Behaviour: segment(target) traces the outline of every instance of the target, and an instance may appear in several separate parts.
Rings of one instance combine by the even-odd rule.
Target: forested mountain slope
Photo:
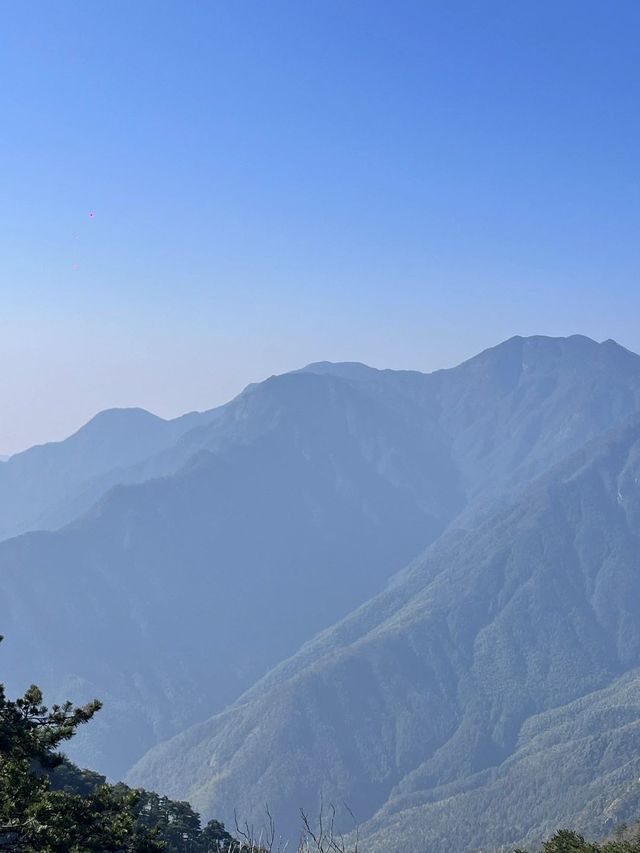
[[[370,822],[359,829],[369,851],[415,850],[491,850],[520,847],[537,850],[543,840],[560,828],[571,825],[590,837],[602,838],[622,824],[634,825],[640,810],[640,672],[636,669],[614,681],[611,685],[558,708],[533,716],[522,726],[515,751],[500,765],[468,776],[457,782],[392,798]]]
[[[389,577],[436,539],[454,519],[472,529],[493,507],[588,440],[640,410],[640,359],[612,342],[598,344],[584,337],[567,339],[514,338],[455,368],[430,374],[374,370],[361,365],[317,365],[251,386],[227,406],[197,417],[169,441],[162,425],[155,445],[142,429],[137,449],[90,459],[100,495],[113,475],[118,484],[68,526],[54,532],[29,533],[0,544],[0,595],[3,605],[3,629],[15,650],[8,684],[18,690],[32,673],[50,694],[103,697],[108,707],[95,731],[80,736],[76,759],[118,776],[154,743],[222,709],[305,642],[380,591]]]
[[[495,841],[496,824],[482,820],[489,794],[478,786],[478,775],[498,767],[493,784],[510,786],[511,798],[505,799],[511,830],[530,837],[549,829],[540,812],[530,810],[531,788],[518,789],[514,779],[522,779],[523,751],[538,749],[557,755],[535,728],[556,726],[560,716],[534,717],[587,696],[580,709],[582,725],[563,727],[566,755],[579,756],[586,736],[595,738],[574,765],[583,789],[574,788],[551,814],[569,826],[586,814],[591,822],[602,821],[606,804],[594,815],[593,795],[611,769],[610,798],[625,796],[637,767],[613,753],[621,743],[636,748],[635,705],[621,710],[615,682],[640,665],[640,421],[589,445],[531,486],[514,502],[469,531],[451,529],[386,591],[301,650],[225,712],[154,749],[132,772],[130,779],[190,798],[197,808],[226,816],[233,807],[257,821],[265,799],[286,831],[293,831],[299,806],[313,810],[320,798],[348,803],[365,824],[363,845],[371,832],[371,849],[421,849],[427,837],[433,850],[446,850],[451,826],[458,826],[461,850]],[[609,743],[598,707],[607,708],[608,694],[613,708],[606,723],[614,735]],[[598,745],[609,754],[598,759]]]

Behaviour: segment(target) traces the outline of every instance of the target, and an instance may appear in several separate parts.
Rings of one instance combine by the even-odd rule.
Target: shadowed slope
[[[211,430],[198,435],[199,450],[179,474],[131,487],[118,487],[77,523],[55,533],[29,534],[0,544],[0,592],[4,605],[3,630],[19,655],[7,680],[12,687],[27,670],[56,697],[72,689],[75,696],[98,694],[106,701],[100,730],[87,736],[81,758],[117,775],[152,743],[227,703],[311,635],[372,595],[388,576],[437,535],[462,502],[444,444],[374,400],[332,377],[293,375],[273,379],[244,393]]]
[[[0,464],[0,540],[33,529],[54,529],[72,520],[81,512],[87,509],[113,485],[127,479],[125,471],[171,446],[186,432],[212,419],[214,413],[192,413],[170,421],[164,420],[142,409],[112,409],[100,413],[73,435],[63,441],[36,446],[13,456]]]

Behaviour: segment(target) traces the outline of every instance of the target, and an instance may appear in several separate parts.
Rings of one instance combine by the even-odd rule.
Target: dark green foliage
[[[582,836],[572,831],[564,830],[560,830],[554,837],[543,845],[543,849],[544,853],[596,853],[597,847],[590,843],[586,842]]]
[[[563,829],[559,831],[549,840],[543,844],[541,853],[640,853],[640,831],[637,827],[630,831],[623,825],[614,834],[614,838],[599,844],[585,840],[583,836],[573,831]],[[515,850],[514,853],[527,853],[527,851]]]
[[[13,851],[57,853],[124,851],[143,853],[164,849],[164,845],[157,840],[157,833],[138,826],[137,815],[140,794],[125,788],[117,788],[65,766],[59,746],[72,737],[79,726],[89,721],[100,707],[100,702],[94,701],[82,707],[75,707],[69,702],[48,709],[43,703],[41,691],[34,684],[17,700],[6,699],[4,686],[0,684],[0,850]],[[72,784],[80,776],[85,784],[78,786]],[[52,780],[57,774],[60,784],[53,784]]]
[[[141,791],[138,809],[138,819],[137,823],[138,827],[155,828],[166,846],[168,853],[219,853],[241,853],[243,848],[226,830],[223,824],[218,821],[212,820],[202,829],[199,815],[185,802],[176,802],[151,792]]]
[[[111,785],[99,774],[74,767],[57,749],[73,736],[80,725],[89,721],[102,705],[97,700],[81,707],[74,707],[71,702],[46,708],[40,689],[33,684],[20,699],[12,700],[6,698],[4,686],[0,684],[0,850],[16,853],[147,853],[164,850],[168,853],[207,853],[223,851],[241,853],[241,845],[216,821],[212,821],[202,830],[199,817],[187,803],[173,801],[142,790],[133,790],[122,784]]]

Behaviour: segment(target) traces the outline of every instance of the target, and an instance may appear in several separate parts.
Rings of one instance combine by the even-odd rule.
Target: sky
[[[428,370],[451,365],[515,334],[585,334],[640,350],[640,3],[560,0],[530,2],[373,0],[134,0],[3,0],[0,11],[0,455],[68,435],[102,408],[139,405],[166,417],[223,403],[250,382],[318,360],[358,360],[380,367]]]

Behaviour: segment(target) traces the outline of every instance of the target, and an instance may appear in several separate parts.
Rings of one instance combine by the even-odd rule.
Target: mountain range
[[[73,758],[131,782],[192,802],[207,817],[262,819],[266,801],[286,837],[296,832],[300,806],[313,813],[320,801],[346,802],[360,822],[361,845],[368,850],[469,850],[537,840],[560,823],[574,822],[596,834],[638,813],[640,675],[640,357],[614,343],[574,338],[513,338],[453,368],[430,373],[377,370],[358,364],[321,363],[250,386],[226,406],[166,422],[138,409],[104,412],[64,442],[33,448],[0,464],[0,600],[12,667],[4,681],[19,689],[28,671],[56,698],[101,696],[107,705],[95,732],[79,738]]]

